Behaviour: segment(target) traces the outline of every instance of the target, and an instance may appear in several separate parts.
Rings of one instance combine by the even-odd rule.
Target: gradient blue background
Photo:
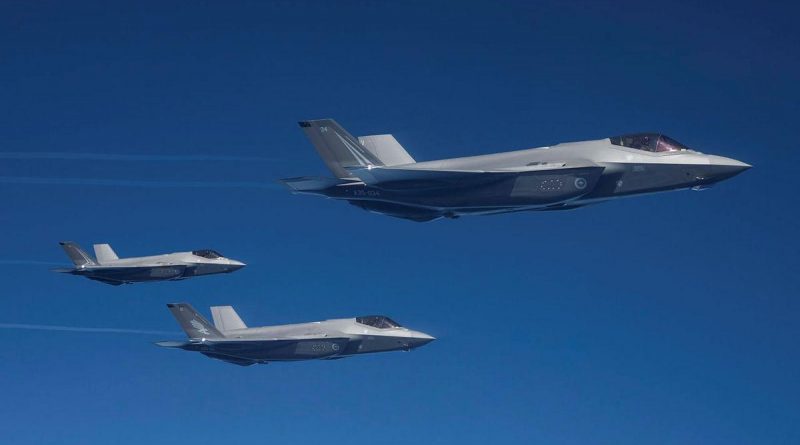
[[[5,1],[0,8],[0,186],[2,241],[1,322],[175,331],[182,338],[164,303],[187,300],[205,312],[211,304],[233,304],[248,323],[260,326],[382,312],[439,340],[415,352],[243,368],[151,345],[165,336],[0,329],[0,442],[20,444],[99,443],[323,443],[790,444],[800,443],[800,389],[797,208],[799,76],[797,8],[765,2],[729,2],[700,6],[692,2],[556,2],[549,4],[497,2],[140,2],[129,4]],[[614,202],[570,212],[515,214],[419,224],[367,213],[344,203],[289,194],[272,181],[281,177],[327,173],[295,121],[332,116],[355,135],[391,132],[419,160],[503,151],[647,130],[662,131],[697,149],[750,162],[755,168],[705,193],[679,192]],[[48,271],[52,263],[69,264],[56,242],[66,238],[82,243],[108,242],[126,256],[211,247],[250,264],[237,274],[116,288]],[[27,159],[19,152],[97,153],[152,156],[152,161]],[[264,158],[247,161],[165,161],[160,156],[223,155]]]

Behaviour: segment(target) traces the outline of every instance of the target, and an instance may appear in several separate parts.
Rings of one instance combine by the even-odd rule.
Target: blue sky
[[[800,58],[797,7],[755,2],[691,3],[523,2],[142,2],[127,4],[10,1],[0,6],[0,205],[3,323],[175,331],[175,336],[0,329],[0,440],[18,444],[309,442],[452,443],[776,444],[800,442],[800,364],[796,344],[800,329],[796,180]],[[355,135],[390,132],[419,160],[503,151],[640,131],[661,131],[698,150],[744,160],[755,168],[704,193],[682,192],[625,200],[569,212],[515,214],[419,224],[371,214],[342,203],[287,193],[274,183],[275,178],[327,172],[295,121],[332,116]],[[159,349],[150,342],[182,336],[164,304],[186,300],[206,312],[209,305],[232,304],[248,324],[278,324],[382,312],[439,340],[412,353],[380,354],[330,362],[307,362],[240,368],[180,351]],[[115,288],[47,270],[68,261],[56,243],[67,238],[83,244],[107,241],[125,256],[210,247],[250,264],[237,274]]]

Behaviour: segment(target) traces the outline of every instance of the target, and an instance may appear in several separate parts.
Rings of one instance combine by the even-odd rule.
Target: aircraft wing
[[[310,350],[316,349],[313,345],[318,345],[322,343],[330,345],[338,345],[330,348],[332,354],[340,352],[342,348],[350,339],[346,337],[320,337],[300,338],[252,339],[243,339],[225,338],[205,339],[204,344],[212,346],[215,351],[220,352],[229,352],[258,350],[263,351],[271,351],[279,349],[291,348],[304,349],[308,346]]]
[[[201,353],[211,358],[212,358],[241,366],[249,366],[258,363],[257,361],[249,359],[236,357],[231,355],[221,354],[213,352],[201,351]],[[155,343],[157,345],[161,347],[192,350],[196,350],[198,343],[190,341],[160,341]]]
[[[229,363],[241,366],[250,366],[258,363],[257,361],[230,356],[222,354],[218,354],[210,352],[202,352],[202,354],[208,357],[219,360]]]
[[[76,273],[79,275],[84,275],[88,278],[110,284],[122,284],[134,281],[140,281],[143,279],[162,279],[167,280],[180,278],[188,275],[192,275],[192,266],[180,264],[174,265],[142,265],[120,266],[99,266],[86,269],[85,273]]]
[[[201,341],[194,339],[186,341],[166,341],[155,343],[159,346],[200,352],[206,356],[242,366],[273,361],[316,359],[324,359],[336,356],[344,352],[350,339],[346,337],[321,337],[301,338],[249,339],[221,338],[205,339]]]
[[[130,282],[120,280],[106,279],[108,278],[92,277],[90,275],[89,279],[107,284],[115,286],[124,285],[122,284],[127,284]]]
[[[191,267],[185,264],[133,264],[129,265],[98,266],[82,269],[72,269],[80,271],[83,270],[97,272],[140,272],[150,270],[165,270],[167,269],[184,270]]]
[[[403,189],[414,188],[427,188],[459,186],[475,186],[523,176],[555,175],[576,176],[587,176],[587,180],[592,183],[602,174],[604,167],[591,163],[570,163],[550,163],[510,168],[503,168],[479,170],[405,168],[383,167],[375,167],[350,169],[351,173],[366,184],[382,188],[390,189],[396,186]]]
[[[300,192],[317,191],[336,186],[352,184],[360,184],[359,179],[343,179],[323,177],[309,177],[298,177],[282,179],[278,181],[289,187],[293,192]]]

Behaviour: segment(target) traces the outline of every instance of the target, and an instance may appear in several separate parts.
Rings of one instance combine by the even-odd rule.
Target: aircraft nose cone
[[[232,272],[240,269],[246,266],[246,264],[242,262],[234,260],[230,260],[228,266],[229,271]]]
[[[735,176],[751,168],[752,166],[746,163],[733,159],[720,156],[709,156],[709,160],[708,171],[704,179],[708,180],[710,182],[718,182]]]
[[[422,332],[415,332],[411,339],[412,347],[414,348],[418,347],[423,346],[435,340],[435,337],[434,337]]]
[[[742,172],[743,171],[752,167],[751,165],[735,159],[712,155],[713,156],[709,156],[711,165],[740,168]]]

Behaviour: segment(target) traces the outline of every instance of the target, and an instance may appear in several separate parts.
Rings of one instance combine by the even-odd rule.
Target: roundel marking
[[[577,189],[582,190],[586,188],[588,184],[587,180],[585,178],[579,177],[574,180],[574,184]]]

